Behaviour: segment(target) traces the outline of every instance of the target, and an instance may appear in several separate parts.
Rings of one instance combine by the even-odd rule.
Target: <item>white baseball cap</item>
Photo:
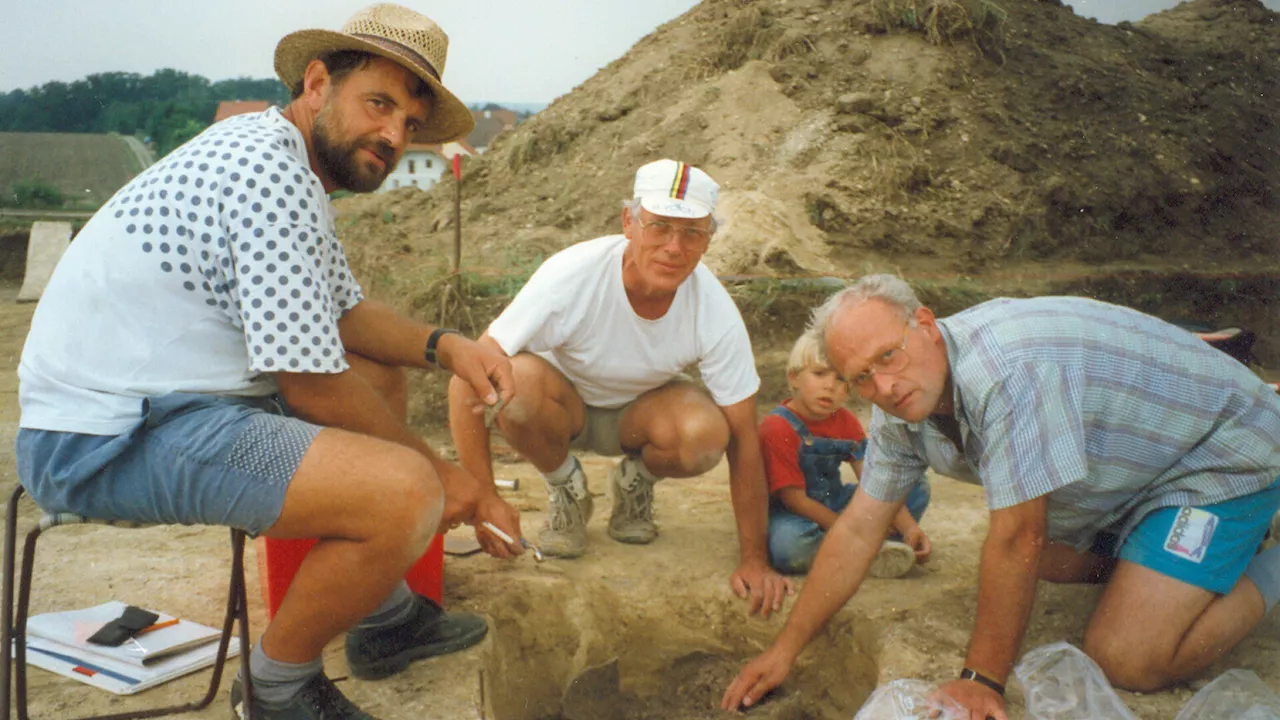
[[[663,159],[646,164],[637,170],[634,187],[634,196],[645,210],[660,216],[697,219],[711,215],[715,206],[719,189],[719,185],[700,169],[675,160]]]

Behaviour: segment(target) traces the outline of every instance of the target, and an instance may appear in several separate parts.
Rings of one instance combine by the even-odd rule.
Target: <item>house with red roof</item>
[[[270,102],[263,100],[256,100],[238,101],[221,101],[216,109],[214,120],[215,123],[235,115],[264,111],[270,107]]]

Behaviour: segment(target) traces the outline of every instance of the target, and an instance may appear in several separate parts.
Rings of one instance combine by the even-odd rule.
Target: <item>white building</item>
[[[475,154],[474,150],[464,142],[450,142],[442,146],[433,144],[410,144],[404,152],[398,164],[380,187],[379,193],[405,187],[414,187],[424,191],[429,189],[449,171],[452,158],[456,155],[471,156]]]

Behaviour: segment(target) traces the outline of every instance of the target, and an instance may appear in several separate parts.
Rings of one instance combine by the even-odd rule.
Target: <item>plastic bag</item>
[[[967,720],[970,714],[951,699],[943,696],[938,703],[930,700],[935,688],[925,681],[912,679],[900,679],[888,683],[877,688],[855,716],[853,720]]]
[[[1066,642],[1058,642],[1029,651],[1013,670],[1024,689],[1029,719],[1034,720],[1138,720],[1120,699],[1097,664],[1082,651]]]
[[[1196,693],[1176,716],[1175,720],[1216,720],[1229,717],[1233,720],[1280,720],[1280,698],[1251,671],[1234,669],[1227,671]]]

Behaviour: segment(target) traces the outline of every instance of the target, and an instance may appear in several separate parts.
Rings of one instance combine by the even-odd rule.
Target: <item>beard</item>
[[[367,141],[356,138],[340,141],[334,137],[342,134],[340,124],[333,120],[330,108],[326,105],[316,117],[312,132],[313,148],[322,167],[331,179],[341,187],[356,193],[366,193],[376,191],[395,167],[395,151],[389,144],[379,141]],[[366,149],[378,155],[384,161],[381,171],[372,169],[356,156],[361,149]]]

